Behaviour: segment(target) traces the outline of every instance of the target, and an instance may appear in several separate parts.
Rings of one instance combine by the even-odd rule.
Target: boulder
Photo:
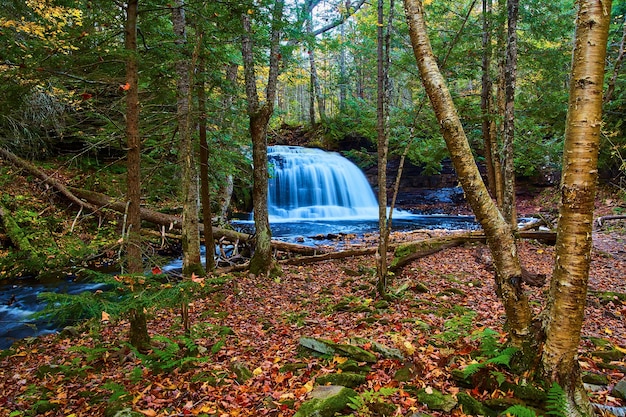
[[[302,404],[293,417],[333,417],[338,412],[346,408],[351,398],[357,397],[357,393],[353,390],[342,386],[332,385],[326,386],[318,386],[309,394],[310,398]]]

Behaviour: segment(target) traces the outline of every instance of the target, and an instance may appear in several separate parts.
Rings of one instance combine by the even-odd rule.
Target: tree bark
[[[448,89],[438,67],[430,45],[423,16],[423,7],[420,0],[404,0],[410,36],[422,81],[429,97],[438,121],[457,174],[472,210],[485,232],[494,261],[497,287],[505,308],[511,341],[514,346],[524,347],[531,330],[530,326],[531,312],[527,297],[522,288],[522,273],[515,239],[511,227],[505,220],[490,197],[473,157],[469,144]]]
[[[182,239],[183,253],[183,275],[189,276],[193,273],[202,276],[205,272],[201,262],[200,249],[200,238],[198,226],[198,181],[191,135],[190,98],[191,94],[190,65],[189,59],[185,58],[187,41],[186,34],[186,22],[183,0],[176,0],[175,5],[172,9],[172,22],[176,38],[175,43],[179,49],[179,57],[176,63],[177,85],[177,119],[178,125],[180,161],[182,169],[181,195],[183,202],[183,235]]]
[[[492,7],[492,0],[482,0],[482,13],[483,25],[482,48],[483,46],[482,65],[481,110],[482,114],[482,133],[486,167],[487,171],[488,187],[493,198],[497,197],[496,178],[496,169],[495,160],[498,154],[494,154],[494,148],[493,144],[496,139],[494,136],[495,131],[492,108],[492,93],[491,62],[492,48],[491,44],[492,40],[491,31]]]
[[[516,34],[518,15],[518,0],[507,0],[507,36],[506,53],[504,73],[504,83],[505,95],[503,129],[503,171],[504,189],[502,205],[502,209],[504,217],[511,225],[513,229],[517,229],[517,223],[515,203],[515,181],[514,158],[515,115],[514,110],[516,80],[517,70],[517,32]]]
[[[555,264],[549,292],[545,329],[546,337],[541,363],[545,377],[560,384],[567,394],[567,416],[590,416],[594,415],[581,381],[577,353],[584,316],[592,243],[592,234],[594,203],[598,172],[597,167],[602,119],[602,93],[611,6],[611,0],[580,0],[576,2],[578,8],[564,149],[563,170],[561,181],[561,199],[555,251]]]
[[[202,213],[203,224],[212,225],[212,214],[210,193],[209,186],[209,148],[207,138],[207,120],[206,97],[204,77],[204,73],[206,70],[206,62],[202,52],[199,61],[199,71],[202,73],[197,84],[198,112],[199,112],[198,123],[200,150],[200,177]],[[205,266],[206,270],[211,272],[215,270],[215,246],[212,227],[207,227],[204,234],[205,252]]]
[[[143,274],[143,265],[141,245],[141,219],[140,212],[141,180],[140,168],[141,164],[141,141],[139,133],[138,67],[137,56],[137,32],[138,0],[130,0],[127,5],[127,16],[125,30],[125,48],[128,54],[126,62],[126,80],[128,88],[126,95],[126,115],[127,157],[127,227],[128,233],[127,258],[129,274]],[[140,351],[147,350],[150,345],[150,338],[147,331],[147,319],[142,306],[129,311],[130,326],[129,335],[129,342]]]
[[[621,68],[626,50],[626,16],[622,25],[623,29],[622,36],[619,46],[618,54],[615,60],[613,67],[613,72],[611,77],[608,83],[606,91],[604,97],[604,104],[609,103],[612,99],[613,94],[615,89],[615,85]]]

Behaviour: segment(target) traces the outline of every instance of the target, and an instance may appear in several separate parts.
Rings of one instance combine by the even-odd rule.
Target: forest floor
[[[481,360],[480,343],[487,328],[495,331],[500,342],[505,340],[503,309],[495,294],[493,273],[480,257],[485,245],[471,244],[445,250],[412,262],[395,275],[389,286],[394,298],[387,304],[375,298],[375,256],[357,257],[297,266],[283,266],[283,276],[275,280],[243,274],[230,274],[218,291],[190,303],[192,337],[184,338],[179,315],[175,309],[150,310],[149,331],[154,338],[154,350],[143,356],[130,350],[125,342],[129,322],[109,319],[106,315],[79,328],[79,333],[69,332],[21,341],[0,354],[0,416],[112,416],[122,408],[148,416],[292,416],[322,378],[337,371],[346,360],[340,355],[313,355],[298,343],[303,336],[359,345],[377,356],[356,391],[361,394],[356,410],[348,409],[345,415],[378,416],[374,402],[390,403],[393,416],[464,416],[470,413],[459,405],[448,411],[433,410],[417,398],[420,391],[438,391],[456,398],[463,391],[480,400],[496,400],[511,397],[511,393],[497,384],[487,383],[467,389],[453,376],[453,372]],[[606,375],[606,382],[589,387],[592,403],[621,408],[626,403],[610,394],[613,386],[624,377],[626,366],[626,300],[618,295],[626,293],[626,226],[623,220],[608,222],[595,232],[586,313],[578,361],[585,373]],[[532,272],[552,275],[554,248],[536,241],[521,241],[519,250],[523,265]],[[518,201],[519,214],[554,213],[554,191],[547,191]],[[526,289],[537,314],[542,308],[549,283],[542,287]],[[600,195],[596,214],[610,214],[621,202]],[[426,231],[394,235],[392,240],[411,240],[446,232]],[[375,352],[380,343],[401,353],[402,359]],[[608,359],[597,353],[611,346],[622,356]],[[520,379],[500,368],[507,380]],[[249,369],[248,380],[240,370]]]

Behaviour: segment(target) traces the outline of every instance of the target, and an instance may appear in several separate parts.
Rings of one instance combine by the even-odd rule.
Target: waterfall
[[[268,156],[270,176],[269,180],[268,209],[271,220],[322,219],[372,219],[378,217],[378,204],[371,187],[362,171],[353,163],[339,154],[318,149],[289,146],[270,146],[268,150]]]

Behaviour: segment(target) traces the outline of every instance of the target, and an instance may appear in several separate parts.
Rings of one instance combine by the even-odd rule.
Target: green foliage
[[[499,415],[509,415],[517,417],[537,417],[537,414],[532,410],[524,406],[520,405],[515,405],[508,408]]]
[[[444,330],[442,333],[432,336],[436,338],[448,343],[461,339],[467,334],[469,333],[477,313],[473,311],[464,311],[461,315],[455,316],[448,320],[444,324]]]
[[[386,398],[394,394],[397,390],[396,388],[382,387],[377,391],[371,390],[367,390],[359,394],[355,397],[350,397],[349,407],[355,410],[354,416],[365,417],[379,415],[374,413],[380,404],[384,404]]]
[[[557,382],[554,382],[548,391],[547,395],[546,404],[546,414],[550,416],[561,417],[568,417],[567,408],[567,399],[565,391],[562,388]]]
[[[479,361],[466,366],[463,370],[464,377],[467,378],[480,370],[491,365],[496,366],[504,366],[508,368],[513,357],[519,350],[514,347],[506,347],[498,342],[499,333],[489,328],[485,328],[480,332],[474,335],[474,339],[479,339],[481,344],[480,349],[481,356],[477,358]],[[502,373],[493,374],[500,385],[505,379]]]
[[[198,352],[198,347],[193,339],[181,335],[179,343],[166,337],[157,335],[153,337],[153,347],[150,353],[146,354],[141,353],[131,346],[131,348],[144,365],[148,367],[155,373],[168,372],[189,364],[204,362],[208,360],[208,357],[188,356],[194,352]],[[184,349],[178,344],[181,343]]]
[[[167,276],[158,275],[120,276],[113,276],[93,272],[92,277],[93,281],[103,284],[102,288],[94,292],[85,291],[79,294],[63,294],[47,292],[39,294],[39,298],[47,302],[46,307],[41,311],[34,314],[36,318],[47,318],[53,321],[63,323],[74,322],[87,319],[100,319],[104,311],[114,320],[134,309],[172,307],[177,306],[191,297],[200,297],[212,292],[223,285],[227,278],[221,277],[208,279],[198,282],[187,280],[172,283]]]
[[[117,382],[109,381],[102,385],[102,387],[108,390],[113,391],[108,401],[112,403],[124,402],[131,399],[131,395],[125,387]]]

